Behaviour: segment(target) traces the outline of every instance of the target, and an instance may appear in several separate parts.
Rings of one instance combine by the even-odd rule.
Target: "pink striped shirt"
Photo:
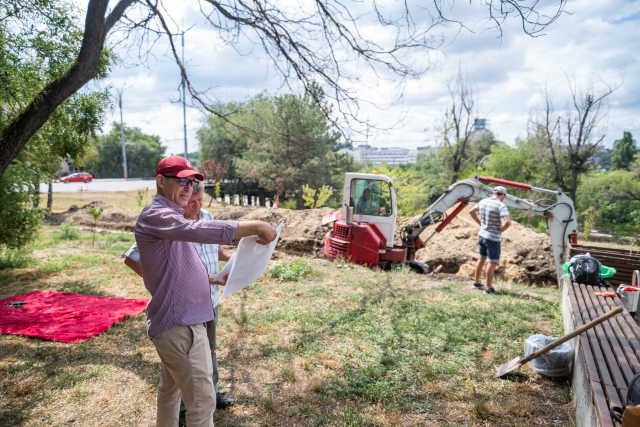
[[[148,336],[155,336],[178,325],[190,325],[211,321],[214,317],[211,301],[208,274],[192,242],[207,244],[231,244],[238,225],[238,221],[194,221],[183,218],[184,209],[157,193],[151,203],[144,208],[137,221],[135,229],[135,235],[140,255],[144,284],[152,297],[146,308]]]

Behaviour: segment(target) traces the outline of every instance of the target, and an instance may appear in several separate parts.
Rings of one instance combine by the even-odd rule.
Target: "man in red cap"
[[[213,415],[216,404],[216,394],[212,379],[212,362],[205,323],[215,319],[210,297],[209,276],[192,242],[211,244],[230,244],[243,237],[256,236],[258,243],[267,244],[276,238],[276,229],[263,221],[194,221],[183,218],[184,208],[191,197],[193,180],[197,179],[201,181],[205,178],[196,171],[187,159],[177,156],[164,158],[158,165],[156,175],[157,193],[151,203],[143,209],[136,224],[135,235],[140,257],[144,283],[152,297],[146,309],[148,334],[157,351],[161,361],[161,379],[158,387],[156,427],[175,427],[178,423],[179,410],[181,397],[187,409],[186,420],[189,427],[213,427]]]

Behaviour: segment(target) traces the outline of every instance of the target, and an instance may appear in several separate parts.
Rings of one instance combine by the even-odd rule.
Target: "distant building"
[[[417,163],[418,151],[414,150],[395,147],[388,147],[382,148],[372,147],[368,145],[360,145],[352,151],[350,153],[356,161],[368,164],[381,164],[385,163],[393,166],[397,166],[401,164]]]
[[[489,126],[489,119],[475,119],[472,132],[471,131],[470,140],[472,141],[476,141],[483,135],[492,133]]]

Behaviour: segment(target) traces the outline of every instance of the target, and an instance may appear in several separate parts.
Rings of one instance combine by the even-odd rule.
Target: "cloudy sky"
[[[611,95],[607,127],[607,143],[620,138],[624,130],[631,131],[637,140],[640,134],[640,1],[604,0],[569,0],[566,6],[567,12],[544,31],[544,36],[533,38],[523,33],[519,21],[513,19],[508,22],[501,38],[482,21],[486,13],[477,1],[457,3],[449,15],[463,20],[469,30],[450,25],[436,28],[434,34],[443,37],[445,42],[437,52],[413,52],[407,60],[421,64],[432,63],[431,68],[418,79],[408,81],[403,88],[405,95],[402,104],[389,107],[387,102],[397,89],[390,80],[364,78],[362,84],[354,88],[364,100],[375,102],[377,107],[364,102],[358,116],[387,128],[404,117],[403,125],[386,132],[370,133],[369,142],[376,147],[393,146],[411,148],[434,144],[434,129],[448,103],[447,82],[460,66],[476,84],[479,102],[479,116],[489,119],[491,129],[501,140],[511,143],[519,136],[526,134],[530,109],[538,103],[545,84],[554,95],[558,108],[564,108],[568,100],[568,78],[579,86],[595,80],[597,89],[604,87],[601,82],[620,87]],[[220,101],[243,100],[265,90],[271,93],[285,93],[278,75],[259,47],[252,47],[246,42],[239,44],[239,52],[221,43],[213,29],[205,23],[195,1],[167,3],[168,11],[176,23],[191,28],[185,39],[185,57],[193,85],[201,91],[210,88],[209,97]],[[180,76],[177,65],[167,56],[167,44],[162,39],[151,51],[152,55],[146,65],[139,65],[137,51],[123,45],[116,48],[122,60],[113,70],[108,82],[114,88],[124,87],[123,114],[126,125],[139,127],[146,133],[159,135],[170,153],[183,153],[183,124],[179,90]],[[196,130],[201,126],[204,113],[190,106],[187,110],[187,133],[190,152],[197,150]],[[119,110],[108,112],[107,123],[119,119]],[[374,19],[365,15],[362,22],[365,31],[376,28],[367,24]],[[555,2],[541,3],[549,12]],[[398,4],[388,1],[389,11]],[[419,24],[422,16],[416,15]]]

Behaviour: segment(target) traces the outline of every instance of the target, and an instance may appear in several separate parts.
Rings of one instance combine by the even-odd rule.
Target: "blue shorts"
[[[490,262],[494,263],[498,263],[500,258],[501,252],[501,242],[497,241],[488,240],[482,237],[479,237],[479,252],[480,258],[484,259],[488,257]]]

